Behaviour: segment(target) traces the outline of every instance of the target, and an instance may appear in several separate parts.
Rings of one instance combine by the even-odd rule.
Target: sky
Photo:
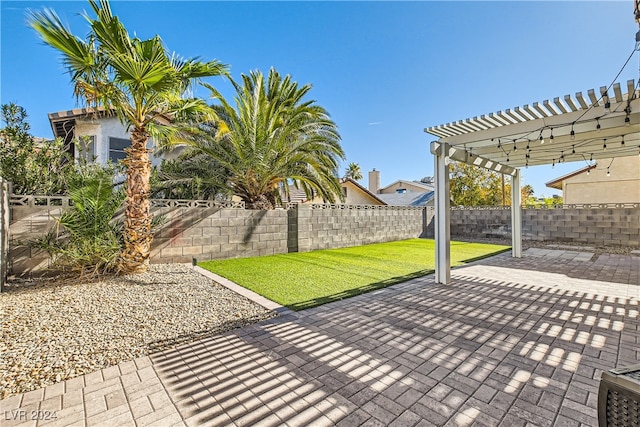
[[[234,80],[254,69],[267,73],[271,66],[302,84],[313,85],[309,97],[325,108],[339,127],[346,156],[341,173],[348,162],[359,163],[367,186],[367,173],[374,168],[380,171],[382,185],[434,175],[434,162],[428,147],[437,138],[423,132],[424,128],[545,100],[610,85],[633,49],[638,28],[633,17],[633,1],[495,1],[350,2],[336,1],[313,2],[167,1],[120,1],[112,1],[112,9],[130,32],[143,39],[159,34],[170,51],[204,60],[216,59],[230,65]],[[78,107],[67,75],[55,50],[43,44],[27,23],[27,10],[54,9],[75,34],[84,38],[89,29],[80,13],[91,9],[86,1],[0,1],[0,100],[2,104],[13,102],[26,108],[34,136],[52,138],[52,131],[46,114]],[[523,185],[532,184],[537,197],[560,194],[543,183],[585,166],[582,162],[558,165],[531,167],[522,171]],[[639,52],[616,80],[625,88],[627,79],[639,79]],[[230,82],[218,77],[206,79],[230,99],[234,95]],[[201,90],[196,93],[206,98],[208,92]]]

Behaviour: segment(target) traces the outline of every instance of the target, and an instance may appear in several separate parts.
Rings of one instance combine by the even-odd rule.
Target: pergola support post
[[[435,182],[436,186],[435,195],[435,235],[436,257],[435,282],[441,284],[450,284],[451,280],[450,269],[450,192],[448,163],[449,145],[442,143],[432,142],[431,151],[435,159]]]
[[[511,192],[511,202],[512,246],[512,256],[516,258],[522,258],[522,219],[521,196],[521,184],[520,169],[516,169],[514,174],[512,175]]]

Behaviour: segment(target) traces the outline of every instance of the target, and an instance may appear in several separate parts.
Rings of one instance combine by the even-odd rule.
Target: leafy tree
[[[469,206],[497,206],[502,205],[502,178],[499,173],[460,162],[453,162],[450,166],[450,190],[452,199],[456,205]],[[506,204],[510,204],[510,184],[507,184],[505,188]]]
[[[242,197],[249,209],[273,209],[278,203],[281,190],[287,195],[290,181],[303,189],[310,198],[315,194],[330,202],[342,194],[337,175],[338,163],[344,156],[336,126],[324,109],[311,100],[303,100],[310,90],[310,85],[299,86],[289,75],[282,77],[275,69],[271,69],[266,82],[262,73],[258,71],[242,76],[242,85],[233,82],[236,92],[234,108],[215,88],[209,87],[213,96],[220,103],[212,107],[220,119],[219,123],[201,125],[182,130],[190,133],[189,156],[201,156],[210,160],[213,165],[206,176],[213,186],[228,188],[229,193]]]
[[[39,34],[44,42],[62,53],[63,61],[70,73],[76,97],[91,106],[101,106],[112,109],[124,125],[131,129],[131,145],[126,151],[127,157],[123,162],[127,167],[124,241],[125,246],[120,259],[120,269],[122,273],[144,272],[148,267],[152,236],[151,227],[152,219],[149,200],[151,168],[147,143],[150,136],[163,136],[162,140],[173,141],[171,122],[206,115],[209,111],[204,101],[183,96],[200,78],[227,74],[226,67],[218,61],[202,62],[192,59],[184,60],[168,53],[159,36],[146,40],[130,36],[118,17],[113,15],[108,0],[88,0],[96,18],[84,15],[91,29],[85,39],[74,36],[52,10],[31,13],[30,24]]]
[[[226,171],[214,160],[209,156],[199,153],[195,150],[187,150],[174,160],[163,160],[152,178],[152,193],[162,198],[177,199],[218,200],[228,200],[232,195],[225,184],[227,177]]]
[[[344,178],[345,177],[346,178],[352,179],[356,181],[361,180],[363,177],[359,164],[352,162],[347,165]]]
[[[6,126],[0,130],[0,175],[12,183],[12,189],[15,194],[58,195],[66,193],[67,183],[76,172],[72,158],[68,151],[69,147],[59,139],[51,141],[37,141],[29,132],[30,128],[27,118],[27,111],[22,107],[10,102],[1,106],[2,120]]]

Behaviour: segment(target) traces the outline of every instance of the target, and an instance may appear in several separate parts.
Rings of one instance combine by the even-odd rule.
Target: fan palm
[[[347,167],[345,173],[345,178],[350,179],[352,179],[356,181],[361,180],[363,177],[359,164],[352,162],[347,165]]]
[[[148,267],[152,234],[149,196],[151,168],[147,143],[150,136],[163,136],[162,140],[170,141],[172,133],[171,123],[200,115],[211,119],[210,112],[204,101],[184,96],[200,78],[227,74],[227,67],[218,61],[202,62],[192,59],[182,60],[168,53],[159,36],[146,40],[131,37],[117,16],[113,16],[108,0],[89,0],[90,7],[96,15],[95,19],[85,14],[91,30],[84,40],[73,35],[52,10],[30,13],[30,24],[39,34],[43,41],[62,53],[63,61],[70,73],[76,97],[90,106],[101,106],[113,111],[130,131],[131,146],[125,150],[127,158],[122,162],[127,166],[124,242],[124,246],[120,259],[120,271],[124,273],[144,272]]]
[[[191,152],[206,156],[215,161],[217,168],[211,168],[231,192],[241,198],[249,209],[272,209],[277,205],[281,192],[288,194],[290,183],[304,190],[309,198],[316,195],[331,203],[343,195],[337,175],[338,161],[344,158],[336,125],[325,110],[312,100],[303,100],[310,90],[310,85],[299,86],[289,75],[282,77],[275,69],[271,69],[266,82],[263,74],[258,71],[242,76],[242,85],[233,82],[236,90],[235,107],[226,101],[217,90],[209,86],[213,96],[220,103],[213,107],[220,121],[213,126],[202,126],[191,130]]]

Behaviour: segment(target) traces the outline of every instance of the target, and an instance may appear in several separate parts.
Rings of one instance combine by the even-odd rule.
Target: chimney
[[[380,171],[376,171],[375,167],[373,170],[369,172],[369,191],[374,194],[377,194],[380,188]]]

